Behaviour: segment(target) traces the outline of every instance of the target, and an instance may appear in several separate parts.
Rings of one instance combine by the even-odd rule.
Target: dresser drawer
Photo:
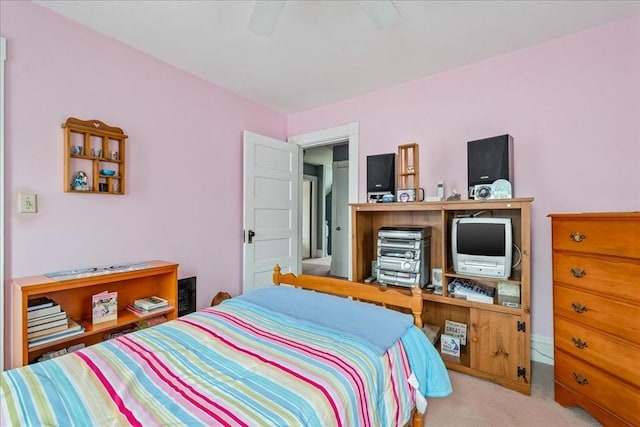
[[[633,384],[640,384],[640,373],[636,365],[640,357],[640,347],[614,337],[587,328],[560,318],[556,317],[554,324],[554,343],[556,348],[597,367]]]
[[[606,296],[616,297],[632,301],[640,302],[640,283],[633,283],[629,278],[640,278],[640,260],[636,261],[617,258],[608,258],[586,255],[580,255],[565,253],[555,253],[553,259],[553,274],[554,280],[567,284],[600,293]]]
[[[600,296],[565,287],[555,281],[554,286],[554,312],[556,316],[562,316],[574,322],[583,324],[602,331],[622,338],[640,344],[640,318],[638,314],[639,306],[609,300],[604,296]]]
[[[554,362],[555,379],[566,387],[593,400],[633,425],[640,425],[640,412],[637,408],[640,401],[640,390],[626,383],[617,380],[609,374],[561,352],[557,352]]]
[[[575,220],[562,220],[555,217],[552,223],[553,250],[564,250],[598,254],[603,254],[634,258],[640,258],[640,221],[628,219],[606,220],[591,219]]]

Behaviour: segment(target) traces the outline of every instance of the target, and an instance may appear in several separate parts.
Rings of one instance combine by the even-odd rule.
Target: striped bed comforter
[[[113,339],[55,359],[4,372],[0,378],[0,426],[113,426],[128,425],[151,426],[207,426],[218,425],[241,426],[399,426],[409,422],[415,399],[414,390],[406,383],[411,371],[404,345],[399,341],[381,357],[365,342],[326,328],[317,327],[240,300],[228,300],[225,304],[200,311],[167,323]]]

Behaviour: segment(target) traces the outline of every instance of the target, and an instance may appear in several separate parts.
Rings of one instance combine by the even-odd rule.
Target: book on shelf
[[[479,294],[475,294],[471,293],[472,294],[467,294],[466,297],[467,301],[477,302],[489,304],[493,304],[494,302],[494,298],[489,296]]]
[[[35,318],[35,319],[28,320],[27,325],[29,331],[31,327],[43,324],[49,324],[59,320],[66,319],[67,315],[65,311],[60,311],[60,312],[45,316]]]
[[[28,312],[45,308],[51,307],[56,303],[48,297],[39,297],[33,298],[28,300],[27,307]]]
[[[143,319],[139,320],[136,324],[136,328],[139,329],[143,329],[167,322],[169,320],[163,315],[156,315],[158,316]]]
[[[142,310],[151,310],[161,308],[168,306],[168,300],[155,296],[150,296],[140,299],[134,300],[134,306]]]
[[[57,332],[51,334],[46,336],[40,337],[33,339],[29,339],[27,344],[28,348],[30,348],[45,344],[52,342],[84,333],[85,328],[80,325],[72,319],[68,319],[68,327],[64,330]]]
[[[465,299],[468,301],[492,304],[494,304],[495,288],[469,279],[455,278],[448,286],[448,290],[450,295],[456,298]]]
[[[439,327],[435,325],[428,324],[424,324],[422,328],[423,332],[434,346],[440,336],[440,327]]]
[[[62,311],[60,305],[55,303],[51,306],[50,306],[29,311],[27,311],[27,319],[28,321],[53,314],[58,313]]]
[[[118,309],[117,292],[111,292],[105,291],[92,296],[92,323],[95,324],[117,320]]]
[[[159,312],[163,311],[169,307],[170,306],[166,305],[153,309],[149,310],[145,310],[138,307],[134,305],[130,305],[128,306],[127,307],[127,311],[128,310],[135,314],[139,316],[145,316]]]
[[[65,318],[57,320],[52,322],[39,324],[40,325],[30,326],[27,329],[29,339],[30,338],[39,336],[44,335],[47,333],[56,332],[67,328],[68,324],[68,320],[65,316]]]
[[[47,360],[61,356],[85,348],[85,343],[79,343],[66,348],[55,351],[50,351],[43,354],[38,360],[39,362]]]

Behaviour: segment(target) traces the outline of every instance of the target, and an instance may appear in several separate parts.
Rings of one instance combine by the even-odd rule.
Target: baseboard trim
[[[531,335],[531,360],[533,361],[542,363],[550,365],[554,365],[554,361],[553,356],[554,353],[553,338],[551,337],[536,335]]]

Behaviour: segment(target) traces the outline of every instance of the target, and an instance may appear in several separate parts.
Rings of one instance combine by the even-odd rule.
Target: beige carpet
[[[331,255],[327,257],[319,258],[310,258],[302,260],[303,270],[303,274],[306,274],[318,276],[330,276]]]
[[[453,389],[453,394],[446,398],[436,399],[428,399],[428,407],[425,419],[425,426],[485,427],[492,426],[500,427],[505,426],[531,427],[600,426],[598,422],[580,408],[564,408],[553,400],[553,367],[542,363],[532,362],[532,396],[526,396],[493,383],[460,373],[449,371]]]

